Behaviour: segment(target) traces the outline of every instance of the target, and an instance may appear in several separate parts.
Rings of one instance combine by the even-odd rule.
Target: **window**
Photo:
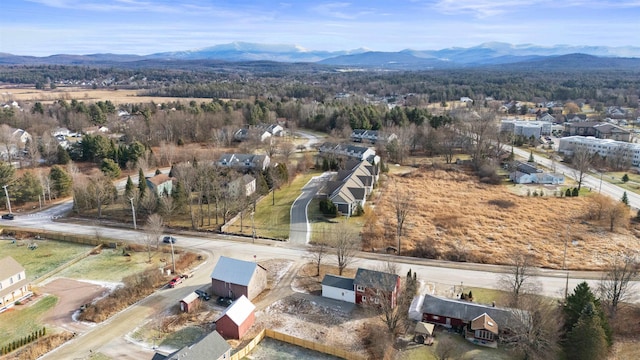
[[[362,296],[362,297],[361,301],[364,302],[366,302],[367,299],[366,296]]]
[[[10,277],[9,279],[9,283],[12,284],[13,284],[13,277]]]
[[[365,291],[365,287],[361,286],[362,285],[358,285],[357,284],[356,289],[358,292],[363,292]]]
[[[20,272],[17,276],[18,280],[21,280],[21,275]]]

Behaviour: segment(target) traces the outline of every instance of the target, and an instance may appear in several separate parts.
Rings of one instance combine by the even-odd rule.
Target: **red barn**
[[[216,322],[216,331],[226,338],[241,339],[243,336],[255,322],[255,305],[243,295],[231,304],[220,316]]]

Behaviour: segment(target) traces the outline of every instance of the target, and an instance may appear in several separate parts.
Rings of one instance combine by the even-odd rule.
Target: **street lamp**
[[[7,188],[8,186],[9,185],[5,185],[3,186],[5,193],[7,202],[7,206],[9,213],[12,213],[11,207],[10,200]]]
[[[134,205],[133,202],[133,198],[128,199],[130,200],[132,210],[132,214],[133,220],[134,230],[137,230],[136,218]]]

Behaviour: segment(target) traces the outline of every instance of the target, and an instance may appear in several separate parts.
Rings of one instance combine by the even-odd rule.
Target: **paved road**
[[[601,182],[599,177],[595,177],[590,175],[585,175],[582,183],[582,187],[587,187],[592,189],[592,191],[598,191],[617,200],[621,199],[625,190],[617,186],[604,181]],[[563,163],[557,162],[553,165],[551,160],[540,156],[534,156],[536,162],[539,164],[548,168],[555,166],[557,173],[561,173],[570,178],[574,179],[577,177],[576,171]],[[627,192],[630,206],[636,209],[640,209],[640,195],[632,192]],[[513,150],[515,154],[524,158],[528,158],[530,154],[529,151],[513,147]]]
[[[334,173],[324,173],[323,175],[314,177],[302,188],[302,192],[292,205],[290,212],[290,229],[289,242],[296,245],[305,245],[309,243],[311,232],[310,225],[308,219],[308,208],[309,204],[320,188]]]

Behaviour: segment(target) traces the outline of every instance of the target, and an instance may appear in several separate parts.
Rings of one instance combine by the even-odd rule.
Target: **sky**
[[[107,53],[145,55],[158,52],[191,50],[238,41],[266,44],[281,44],[298,45],[306,49],[335,51],[363,48],[378,51],[397,51],[405,49],[434,50],[455,47],[472,47],[487,42],[504,42],[513,44],[615,46],[640,46],[640,0],[381,0],[327,1],[286,0],[282,1],[212,0],[4,0],[1,7],[0,34],[0,52],[22,55],[82,54]]]

